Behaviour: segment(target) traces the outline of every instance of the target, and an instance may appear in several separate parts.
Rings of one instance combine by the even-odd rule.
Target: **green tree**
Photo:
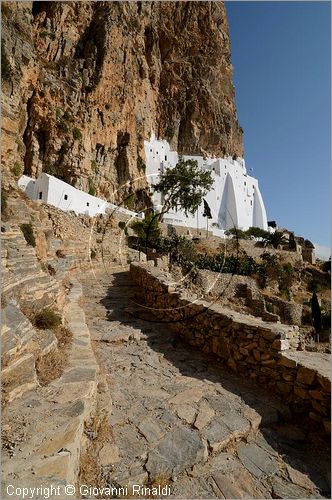
[[[311,301],[311,310],[313,323],[316,333],[316,335],[319,339],[319,333],[321,332],[322,322],[321,309],[318,300],[316,292],[313,292],[312,298]]]
[[[156,192],[160,192],[163,197],[163,206],[159,215],[160,219],[165,214],[171,210],[182,209],[186,215],[190,214],[194,215],[198,209],[202,202],[204,197],[212,187],[213,181],[211,172],[203,170],[199,168],[196,160],[184,160],[181,156],[175,168],[169,168],[160,174],[159,180],[157,184],[153,186]]]
[[[158,214],[148,213],[143,220],[134,220],[130,225],[130,226],[138,237],[140,245],[145,245],[145,247],[154,247],[160,238],[161,234],[161,230],[159,226],[159,221]]]
[[[263,239],[265,246],[270,245],[276,248],[280,245],[283,245],[287,243],[287,241],[284,234],[280,231],[275,231],[274,233],[270,233]]]

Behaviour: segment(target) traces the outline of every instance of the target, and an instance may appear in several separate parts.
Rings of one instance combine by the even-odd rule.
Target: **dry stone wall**
[[[132,278],[140,288],[140,298],[148,306],[153,307],[152,311],[156,318],[165,322],[188,343],[216,356],[231,369],[282,395],[294,413],[303,413],[313,420],[323,423],[325,430],[330,429],[330,381],[329,356],[315,353],[302,353],[296,351],[299,340],[299,331],[297,326],[290,326],[277,323],[267,323],[259,319],[235,312],[219,305],[191,298],[176,290],[175,286],[168,283],[167,276],[151,262],[145,263],[132,263],[130,268]]]

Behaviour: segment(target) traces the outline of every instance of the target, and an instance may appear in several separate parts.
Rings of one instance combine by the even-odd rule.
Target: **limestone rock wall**
[[[6,70],[3,76],[2,110],[4,186],[14,182],[20,173],[36,176],[42,171],[53,174],[81,189],[93,191],[99,196],[115,202],[122,198],[124,192],[137,191],[136,206],[145,205],[148,199],[144,191],[146,180],[138,158],[144,159],[143,142],[153,129],[160,137],[167,138],[178,152],[243,155],[242,130],[237,122],[230,56],[230,43],[224,2],[40,2],[2,2],[2,47]],[[124,184],[125,188],[119,192],[119,187]]]
[[[152,307],[152,312],[158,320],[166,321],[169,328],[179,333],[188,343],[216,356],[231,369],[280,394],[290,406],[294,412],[303,413],[315,421],[322,423],[327,432],[330,428],[330,399],[331,385],[329,355],[296,351],[299,339],[298,327],[266,322],[227,309],[218,305],[188,297],[175,290],[174,285],[168,285],[167,277],[150,261],[145,264],[132,262],[130,269],[133,280],[139,285],[142,303]]]

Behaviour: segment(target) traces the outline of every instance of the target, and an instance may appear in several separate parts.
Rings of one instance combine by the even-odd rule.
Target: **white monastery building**
[[[91,216],[95,216],[99,214],[104,214],[107,209],[113,209],[130,216],[141,217],[137,213],[115,205],[97,197],[93,196],[70,185],[57,178],[45,173],[41,173],[37,179],[33,179],[25,175],[21,176],[18,182],[18,186],[32,199],[41,201],[60,209],[64,211],[72,211],[78,214],[83,214]]]
[[[246,230],[250,227],[258,227],[268,231],[267,218],[263,200],[258,185],[257,179],[248,175],[246,170],[244,158],[233,159],[232,157],[218,158],[182,155],[185,160],[191,159],[196,160],[200,168],[211,171],[214,181],[213,187],[204,198],[210,207],[212,218],[208,223],[214,234],[222,236],[225,230],[235,227],[242,230]],[[159,174],[167,168],[174,168],[178,161],[178,155],[176,151],[171,151],[169,143],[165,140],[158,140],[153,133],[149,141],[145,141],[146,171],[147,178],[150,185],[157,183]],[[188,217],[181,211],[167,213],[164,217],[164,222],[174,225],[187,226],[193,228],[206,228],[207,224],[206,217],[203,217],[204,206],[203,202],[196,215]],[[162,203],[162,193],[153,193],[153,200],[154,210],[160,210]]]

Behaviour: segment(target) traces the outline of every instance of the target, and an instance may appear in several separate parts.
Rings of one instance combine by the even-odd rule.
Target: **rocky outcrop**
[[[119,201],[125,192],[136,191],[136,206],[146,204],[148,198],[144,190],[146,183],[139,158],[144,158],[143,142],[153,130],[161,137],[169,140],[173,148],[180,152],[243,155],[242,131],[236,118],[229,37],[224,2],[15,2],[2,2],[3,63],[6,70],[3,74],[3,158],[5,186],[22,172],[34,176],[44,171],[55,175],[77,187],[113,201]]]

